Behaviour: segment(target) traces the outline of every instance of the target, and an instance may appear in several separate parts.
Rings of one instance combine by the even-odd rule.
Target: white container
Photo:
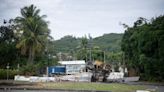
[[[139,78],[141,77],[137,76],[135,77],[125,77],[124,80],[126,82],[132,82],[139,81]]]

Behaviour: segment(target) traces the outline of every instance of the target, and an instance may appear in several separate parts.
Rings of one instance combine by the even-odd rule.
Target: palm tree
[[[87,53],[88,41],[87,37],[85,36],[86,37],[82,37],[81,42],[81,51],[80,49],[81,53],[82,58],[80,59],[85,59],[87,62]]]
[[[19,30],[20,35],[21,33],[20,39],[17,45],[16,46],[16,47],[21,49],[21,53],[25,55],[27,54],[28,56],[28,60],[29,64],[33,64],[34,58],[36,53],[42,52],[45,47],[46,43],[46,42],[49,36],[49,33],[48,24],[44,19],[45,15],[41,16],[39,14],[40,10],[35,7],[34,5],[30,5],[29,7],[25,7],[21,9],[21,16],[16,18],[15,21],[16,23],[19,27],[18,26]]]

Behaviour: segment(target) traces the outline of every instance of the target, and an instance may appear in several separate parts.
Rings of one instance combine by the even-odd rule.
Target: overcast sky
[[[106,33],[123,33],[124,31],[123,27],[118,24],[123,23],[125,23],[129,25],[132,25],[135,20],[139,17],[143,17],[149,19],[164,14],[164,0],[0,0],[0,21],[2,24],[3,20],[3,19],[7,19],[14,18],[17,16],[20,16],[20,8],[22,8],[27,5],[33,4],[37,6],[41,10],[41,14],[43,14],[47,15],[47,16],[46,20],[50,22],[49,27],[51,31],[51,36],[55,37],[54,38],[54,39],[58,39],[66,35],[72,35],[78,37],[82,37],[82,36],[90,34],[92,37],[96,37],[102,35]]]

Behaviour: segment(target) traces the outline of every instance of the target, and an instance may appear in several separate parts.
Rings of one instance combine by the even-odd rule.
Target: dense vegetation
[[[37,52],[37,54],[42,52],[43,50],[44,52],[45,47],[45,43],[47,42],[49,34],[49,31],[47,22],[43,19],[46,16],[44,15],[40,16],[40,14],[39,16],[40,10],[38,9],[33,5],[32,5],[28,7],[23,7],[25,8],[21,9],[21,16],[17,17],[16,18],[15,20],[16,24],[18,27],[17,31],[19,32],[22,31],[21,36],[20,34],[19,40],[16,46],[17,48],[21,49],[21,53],[24,55],[28,55],[28,63],[33,64],[34,58],[36,54]]]
[[[123,34],[112,33],[110,34],[105,34],[102,36],[94,38],[91,41],[88,41],[88,48],[91,43],[92,47],[96,46],[100,47],[100,49],[107,51],[113,52],[117,52],[121,51],[121,41]],[[54,46],[56,47],[54,47],[56,50],[56,52],[70,52],[71,50],[75,50],[79,48],[80,47],[82,38],[77,38],[70,36],[66,36],[64,37],[59,40],[54,41]],[[89,38],[87,39],[89,40]]]
[[[140,77],[145,80],[157,80],[159,81],[164,80],[164,71],[163,73],[164,67],[164,16],[160,16],[156,18],[154,18],[148,22],[149,21],[143,18],[140,18],[135,22],[133,27],[127,27],[126,25],[127,28],[123,37],[122,42],[122,46],[121,46],[124,53],[126,64],[129,68],[131,68],[135,69],[138,74],[142,76]]]
[[[28,71],[29,75],[35,75],[40,72],[42,72],[38,70],[43,70],[40,68],[43,68],[47,66],[48,64],[52,64],[51,60],[52,61],[54,62],[54,60],[50,54],[49,49],[51,49],[51,46],[47,47],[47,43],[51,43],[52,39],[52,37],[48,34],[50,34],[50,30],[48,28],[48,22],[44,20],[45,16],[45,15],[40,16],[40,10],[35,7],[34,5],[30,5],[21,9],[21,16],[19,16],[13,19],[2,21],[4,22],[0,27],[0,67],[3,69],[7,68],[8,65],[10,69],[17,69],[21,71],[21,74],[27,74]]]
[[[117,61],[117,63],[122,61],[121,43],[121,41],[123,34],[109,33],[111,34],[105,34],[102,36],[94,38],[85,36],[81,38],[77,38],[72,36],[66,36],[60,39],[53,42],[55,52],[58,53],[66,53],[66,55],[62,54],[61,55],[61,59],[58,60],[70,60],[77,59],[89,61],[93,61],[97,60],[104,61],[104,58],[107,63],[112,63],[116,61]],[[66,58],[66,56],[69,56],[73,58]]]
[[[103,36],[97,37],[93,39],[93,46],[100,46],[98,47],[103,48],[101,49],[107,51],[112,52],[117,52],[121,51],[121,41],[123,34],[111,33],[109,34],[104,34]]]
[[[8,79],[14,79],[14,77],[15,75],[20,74],[19,71],[14,69],[15,70],[8,69],[10,70],[4,69],[0,69],[0,79],[7,79],[7,73],[8,75]]]
[[[18,61],[17,58],[17,56],[19,52],[16,48],[15,46],[17,41],[16,37],[14,35],[13,28],[12,30],[13,26],[10,25],[12,24],[5,26],[4,25],[0,26],[0,67],[2,68],[6,68],[6,64],[9,63],[10,60],[10,64],[13,64]],[[6,21],[3,22],[6,23]]]
[[[71,51],[71,50],[75,50],[78,46],[80,43],[81,39],[80,38],[76,38],[71,36],[66,36],[64,37],[59,40],[57,40],[53,42],[55,51],[58,52],[67,52],[67,53]]]

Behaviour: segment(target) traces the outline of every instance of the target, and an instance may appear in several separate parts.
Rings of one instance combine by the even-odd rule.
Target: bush
[[[20,74],[23,75],[30,76],[37,75],[37,66],[36,65],[32,65],[28,64],[29,65],[26,65],[20,68]]]
[[[18,70],[14,70],[8,69],[10,70],[4,69],[0,69],[0,79],[7,79],[7,70],[8,72],[8,78],[10,79],[14,79],[14,76],[20,73],[19,72]]]

